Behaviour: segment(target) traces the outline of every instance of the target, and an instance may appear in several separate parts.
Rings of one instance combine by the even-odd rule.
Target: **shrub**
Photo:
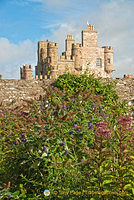
[[[0,132],[1,136],[0,145],[1,156],[0,171],[1,189],[4,189],[4,184],[11,182],[11,186],[7,189],[1,191],[0,195],[1,199],[11,198],[20,199],[43,199],[43,191],[49,188],[50,194],[49,199],[78,199],[82,198],[87,199],[132,199],[134,182],[133,181],[134,172],[133,165],[133,137],[134,137],[131,119],[127,114],[127,108],[125,104],[117,103],[117,96],[111,86],[109,86],[109,99],[105,96],[108,92],[107,86],[101,86],[99,80],[89,77],[90,81],[88,83],[88,78],[83,76],[78,79],[74,76],[76,83],[69,89],[68,78],[68,74],[66,79],[63,74],[59,79],[64,77],[65,86],[64,90],[58,83],[52,88],[47,89],[48,93],[48,97],[41,102],[35,103],[29,106],[29,112],[27,113],[20,110],[3,110],[0,116]],[[89,89],[89,83],[92,85],[91,80],[95,84]],[[86,89],[83,89],[82,84],[83,84]],[[79,83],[82,87],[78,87]]]

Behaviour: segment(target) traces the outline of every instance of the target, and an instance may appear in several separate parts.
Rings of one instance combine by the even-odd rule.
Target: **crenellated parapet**
[[[33,78],[33,73],[32,75],[33,70],[32,65],[24,64],[26,65],[23,65],[20,69],[20,75],[21,79],[30,80],[34,79]]]

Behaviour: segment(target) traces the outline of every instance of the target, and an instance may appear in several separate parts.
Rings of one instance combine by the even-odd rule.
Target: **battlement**
[[[72,40],[73,40],[73,36],[71,35],[67,35],[67,39]]]
[[[51,47],[58,47],[57,43],[51,42],[49,43],[48,44],[48,48]]]
[[[72,48],[81,48],[83,46],[79,43],[71,45],[74,47]]]
[[[105,46],[101,47],[104,48],[104,52],[106,53],[109,52],[113,52],[113,47],[111,46]]]
[[[39,47],[42,48],[46,47],[48,43],[47,41],[39,41],[38,44]]]
[[[22,70],[32,70],[32,68],[33,70],[32,65],[25,64],[25,66],[24,64],[22,68],[24,69]]]
[[[88,29],[89,30],[94,30],[94,25],[87,24],[89,25],[87,25]]]
[[[133,77],[133,75],[131,74],[124,74],[124,78],[128,78],[132,79]]]

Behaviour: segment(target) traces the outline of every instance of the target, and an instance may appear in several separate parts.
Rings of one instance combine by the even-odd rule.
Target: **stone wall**
[[[52,80],[0,80],[0,105],[4,106],[5,107],[9,107],[9,104],[13,107],[26,104],[27,103],[23,100],[28,100],[33,99],[38,100],[40,97],[45,95],[45,91],[43,88],[43,87],[47,87],[54,81]],[[133,104],[134,100],[134,79],[102,79],[102,82],[107,82],[108,84],[111,80],[112,81],[116,82],[116,86],[115,89],[119,95],[121,99],[122,100],[120,101],[125,100],[129,102],[129,104]]]
[[[13,107],[25,105],[28,104],[23,100],[37,100],[41,97],[39,96],[44,96],[45,92],[45,91],[43,88],[44,84],[47,87],[53,81],[51,80],[0,80],[0,105],[2,105],[4,107]]]
[[[134,102],[134,78],[123,79],[123,78],[121,79],[103,79],[102,82],[106,82],[108,83],[112,81],[114,81],[116,84],[115,89],[120,98],[121,101],[125,100],[125,101],[129,102],[129,105],[134,103],[133,100]]]

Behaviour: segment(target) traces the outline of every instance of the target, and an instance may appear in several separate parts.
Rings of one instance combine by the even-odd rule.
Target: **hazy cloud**
[[[17,44],[12,43],[6,38],[0,38],[0,72],[2,75],[4,79],[10,79],[14,78],[19,79],[20,73],[20,67],[24,64],[36,64],[36,45],[38,45],[33,43],[29,40],[26,40],[21,43]]]

